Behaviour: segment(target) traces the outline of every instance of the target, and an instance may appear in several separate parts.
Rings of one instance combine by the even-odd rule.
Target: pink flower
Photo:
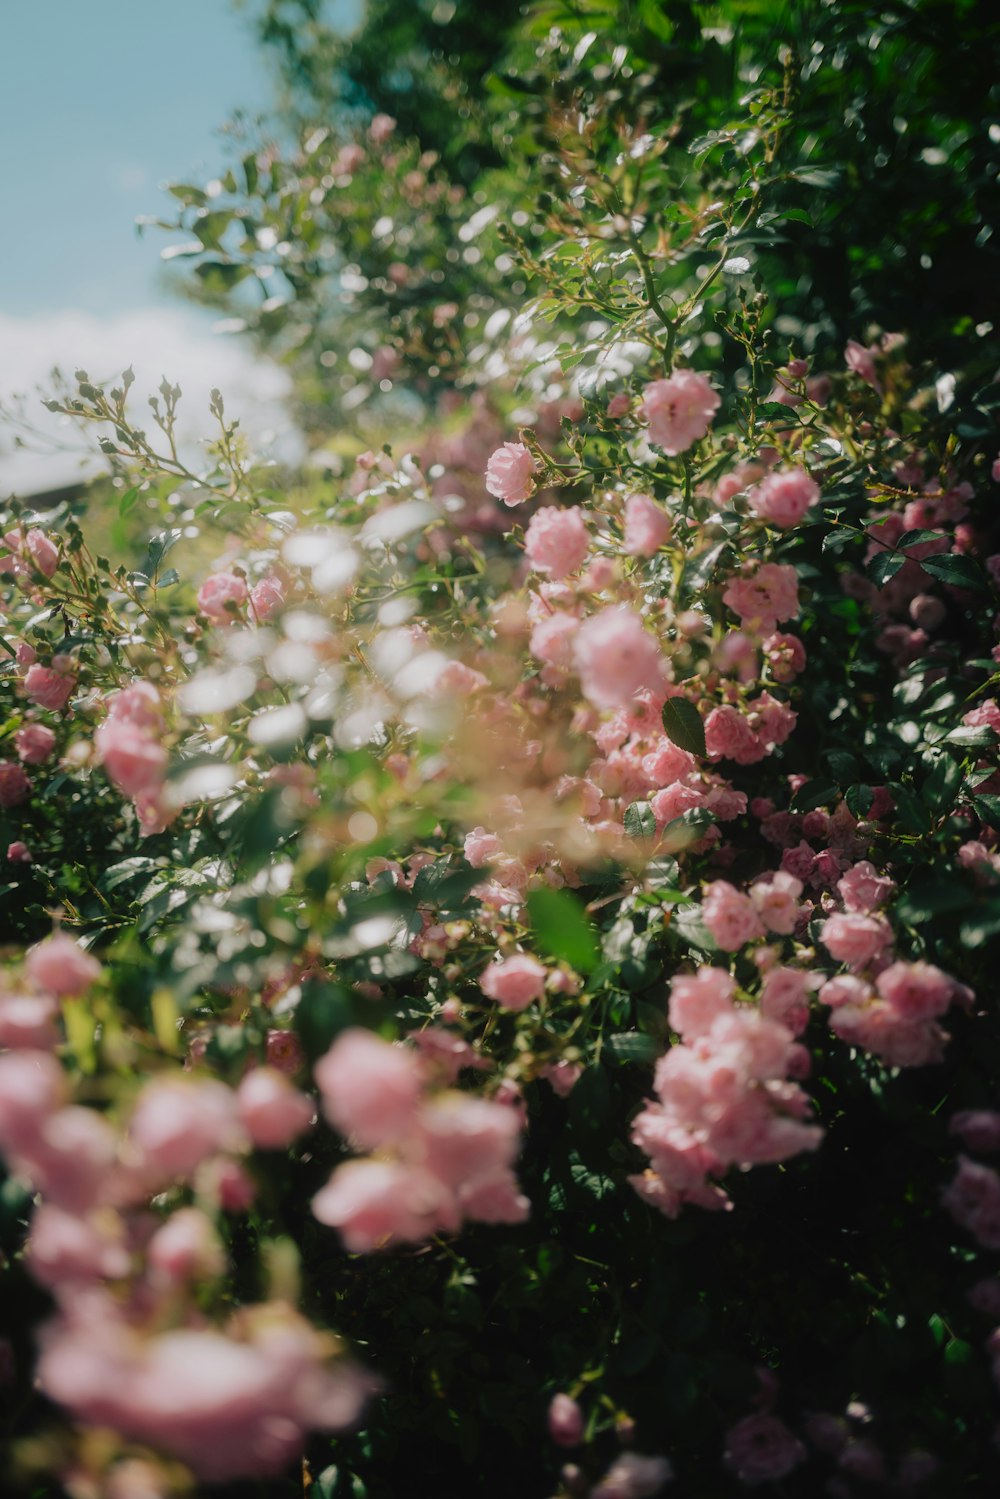
[[[630,411],[632,403],[632,398],[629,392],[619,392],[612,396],[607,405],[607,416],[613,420],[619,419]],[[1000,458],[996,462],[1000,466]]]
[[[735,982],[725,970],[712,967],[701,967],[694,975],[676,975],[671,982],[668,1015],[670,1025],[686,1042],[708,1033],[717,1018],[732,1011]]]
[[[54,1000],[47,996],[13,994],[0,996],[0,1047],[16,1050],[22,1049],[43,1050],[56,1047],[58,1036],[54,1023],[58,1011]]]
[[[101,963],[80,947],[76,941],[64,933],[57,932],[28,950],[24,969],[33,987],[56,998],[79,997],[102,975]]]
[[[315,1111],[311,1100],[297,1090],[279,1070],[265,1066],[254,1069],[245,1076],[237,1090],[237,1102],[240,1120],[253,1144],[264,1149],[282,1149],[310,1126]]]
[[[579,509],[547,506],[537,510],[530,521],[525,534],[525,553],[534,569],[560,579],[577,570],[586,558],[590,542],[588,530]]]
[[[122,720],[112,715],[96,731],[94,741],[97,755],[111,781],[123,795],[134,798],[144,795],[157,793],[162,786],[169,758],[167,751],[161,743],[127,719]]]
[[[774,680],[782,684],[788,684],[805,669],[807,658],[805,648],[797,637],[788,634],[775,632],[763,642],[763,651]]]
[[[547,616],[539,621],[533,628],[530,640],[530,648],[533,655],[548,666],[568,669],[572,660],[572,645],[581,623],[574,614],[559,612]]]
[[[773,634],[779,622],[797,617],[799,611],[798,582],[794,567],[788,564],[764,563],[758,565],[753,574],[735,577],[729,582],[722,599],[740,618],[746,626],[764,637]]]
[[[761,1012],[765,1017],[782,1025],[795,1035],[800,1034],[808,1022],[808,994],[815,984],[812,976],[798,969],[776,966],[768,971],[761,986],[760,999]]]
[[[670,518],[647,494],[633,494],[626,501],[625,507],[624,550],[632,556],[649,557],[655,554],[670,538],[672,527]]]
[[[0,759],[0,807],[5,809],[18,805],[28,798],[31,788],[31,781],[20,764]]]
[[[34,722],[28,722],[14,736],[15,746],[19,757],[24,763],[34,765],[43,763],[51,757],[56,743],[55,731],[45,725]]]
[[[163,729],[163,714],[158,692],[151,683],[139,679],[113,695],[110,700],[108,717],[118,723],[127,723],[154,735],[160,734]]]
[[[715,880],[706,887],[702,907],[702,917],[717,946],[726,951],[737,951],[745,944],[763,935],[763,926],[753,901],[726,881]]]
[[[750,897],[768,931],[782,935],[792,934],[800,913],[798,901],[803,889],[802,882],[786,871],[780,870],[769,876],[758,880],[750,887]]]
[[[198,591],[197,602],[199,612],[212,622],[219,624],[231,624],[247,601],[248,591],[245,579],[235,573],[223,571],[207,577]]]
[[[76,687],[76,678],[70,673],[45,667],[36,663],[29,667],[24,679],[24,689],[26,696],[40,707],[47,710],[57,712],[63,708]]]
[[[492,454],[487,464],[485,481],[488,492],[509,506],[520,504],[529,498],[535,489],[534,474],[537,466],[531,453],[523,444],[506,442]]]
[[[140,1160],[141,1169],[156,1182],[188,1177],[207,1157],[242,1144],[234,1094],[225,1084],[211,1079],[197,1079],[175,1075],[160,1075],[147,1082],[140,1093],[130,1120],[129,1139]]]
[[[884,918],[855,913],[836,913],[824,921],[820,930],[820,938],[834,959],[855,970],[863,969],[884,956],[892,944],[893,936],[891,928]]]
[[[991,469],[991,477],[994,482],[1000,483],[1000,455],[993,462]]]
[[[949,1133],[958,1134],[969,1149],[982,1153],[990,1153],[1000,1151],[1000,1111],[980,1109],[960,1111],[952,1116],[949,1125]]]
[[[750,1485],[776,1481],[786,1476],[806,1458],[806,1448],[778,1418],[767,1414],[756,1414],[745,1418],[727,1432],[724,1462],[741,1482]]]
[[[547,1423],[550,1437],[558,1445],[566,1447],[576,1447],[582,1442],[584,1427],[583,1414],[577,1402],[564,1393],[557,1393],[551,1401],[548,1412]]]
[[[837,884],[837,889],[847,910],[851,912],[869,913],[889,900],[896,888],[895,882],[888,877],[879,875],[870,861],[860,861],[845,871]]]
[[[367,132],[374,143],[384,143],[394,134],[397,124],[396,119],[385,113],[378,113],[372,118]]]
[[[320,1222],[338,1230],[346,1248],[352,1253],[366,1253],[386,1247],[395,1242],[419,1242],[441,1229],[456,1229],[460,1220],[451,1192],[437,1177],[400,1161],[368,1159],[349,1161],[336,1169],[325,1187],[313,1198],[312,1211]]]
[[[9,862],[16,863],[31,864],[33,860],[31,853],[26,844],[20,840],[15,840],[9,844],[6,853],[6,857]],[[0,798],[0,805],[3,805],[2,798]]]
[[[52,577],[58,565],[59,559],[58,547],[44,532],[36,528],[32,528],[25,532],[22,528],[7,532],[3,539],[15,559],[11,570],[19,577],[29,577],[33,568],[47,578]]]
[[[993,1169],[960,1156],[958,1173],[942,1195],[942,1202],[955,1221],[968,1230],[985,1248],[1000,1250],[1000,1177]]]
[[[220,1275],[226,1267],[225,1252],[210,1219],[200,1209],[188,1207],[174,1211],[152,1237],[146,1249],[147,1264],[157,1277],[168,1283],[180,1284],[186,1281],[203,1280]]]
[[[946,974],[933,965],[922,962],[897,961],[882,971],[876,979],[876,989],[881,997],[899,1018],[908,1021],[920,1021],[941,1015],[948,1009],[954,996],[954,983]]]
[[[744,765],[755,763],[764,758],[766,750],[747,718],[729,703],[713,709],[704,722],[707,754],[712,759],[727,758]]]
[[[547,971],[543,964],[528,954],[516,954],[511,957],[489,965],[480,976],[480,986],[483,992],[506,1009],[513,1011],[524,1010],[544,993]]]
[[[250,591],[249,597],[253,612],[258,621],[263,621],[271,617],[284,602],[285,598],[284,587],[280,579],[272,575],[259,580]]]
[[[849,340],[845,349],[845,361],[847,368],[858,376],[881,395],[882,389],[876,373],[875,355],[878,351],[877,346],[865,347],[855,340]]]
[[[464,854],[467,861],[473,868],[480,868],[488,864],[502,854],[502,840],[494,833],[488,833],[482,826],[477,826],[466,835],[464,842]]]
[[[398,1139],[411,1128],[422,1092],[422,1076],[419,1060],[412,1052],[392,1045],[359,1026],[343,1031],[313,1069],[321,1093],[324,1115],[341,1133],[354,1139],[365,1149],[372,1149]]]
[[[669,457],[685,451],[696,441],[705,436],[721,403],[706,376],[683,368],[665,379],[658,380],[645,387],[638,413],[649,426],[650,440],[662,448]]]
[[[625,605],[608,608],[593,616],[580,626],[573,644],[573,652],[584,696],[597,708],[613,708],[627,705],[642,689],[656,690],[664,685],[663,661],[657,641],[644,628],[641,617]]]
[[[600,1482],[590,1490],[590,1499],[652,1499],[673,1476],[672,1464],[664,1457],[651,1457],[633,1452],[623,1452],[617,1457]]]
[[[819,487],[807,472],[798,466],[771,472],[747,493],[752,514],[778,528],[789,528],[800,523],[808,509],[820,499]]]

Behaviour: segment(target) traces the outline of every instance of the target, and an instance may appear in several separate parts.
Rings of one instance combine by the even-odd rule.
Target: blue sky
[[[220,129],[236,108],[253,115],[268,112],[275,98],[270,65],[254,36],[250,4],[240,9],[229,0],[6,0],[0,39],[0,134],[5,156],[0,186],[0,402],[29,391],[31,410],[54,362],[69,370],[81,364],[98,380],[131,361],[152,390],[163,373],[181,381],[201,410],[201,384],[225,383],[248,403],[272,417],[282,384],[240,341],[211,333],[212,314],[182,302],[166,288],[159,254],[171,239],[154,228],[137,237],[134,220],[143,215],[169,216],[170,200],[160,188],[165,179],[206,181],[227,163]],[[0,423],[0,487],[27,492],[61,481],[80,457],[19,453]],[[360,0],[330,0],[330,13],[357,14]]]
[[[61,308],[100,313],[165,299],[159,285],[159,252],[165,241],[157,231],[137,239],[133,223],[138,215],[164,211],[158,183],[196,171],[211,175],[224,156],[217,130],[236,107],[265,112],[274,98],[268,63],[254,38],[249,14],[224,0],[15,0],[4,7],[0,71],[0,128],[5,145],[0,240],[0,311],[21,315]]]

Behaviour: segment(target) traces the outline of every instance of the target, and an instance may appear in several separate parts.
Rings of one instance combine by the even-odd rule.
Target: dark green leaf
[[[682,697],[671,697],[666,700],[662,712],[663,727],[668,737],[681,748],[700,757],[704,757],[706,752],[705,729],[697,707],[687,699]]]
[[[537,948],[548,955],[564,961],[581,973],[589,973],[596,964],[600,950],[596,929],[577,898],[567,890],[543,887],[529,893],[526,902]]]

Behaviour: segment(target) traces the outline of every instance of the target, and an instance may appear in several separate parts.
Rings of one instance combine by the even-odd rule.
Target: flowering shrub
[[[139,513],[157,527],[138,566],[103,555],[71,506],[39,515],[15,500],[4,518],[3,842],[10,939],[0,993],[0,1143],[10,1175],[0,1197],[9,1324],[2,1367],[18,1422],[11,1485],[113,1499],[194,1492],[199,1485],[340,1496],[420,1491],[639,1496],[667,1489],[720,1496],[771,1483],[785,1495],[984,1492],[996,1480],[999,1175],[986,1158],[1000,1150],[1000,1047],[990,977],[1000,926],[1000,811],[995,386],[970,328],[963,357],[943,369],[899,332],[844,326],[836,342],[785,334],[753,255],[779,262],[789,183],[808,182],[794,94],[811,64],[789,49],[714,136],[688,141],[639,77],[640,130],[621,122],[633,68],[612,30],[567,23],[542,44],[554,113],[587,60],[579,114],[549,127],[562,199],[544,201],[546,248],[508,228],[503,265],[535,293],[469,365],[480,386],[459,409],[453,381],[413,442],[357,452],[339,476],[284,481],[253,460],[218,395],[206,464],[189,468],[172,441],[175,388],[151,398],[157,437],[136,425],[129,372],[110,390],[81,372],[60,410],[93,428],[113,467],[119,526],[106,550],[127,551]],[[388,149],[393,173],[417,150],[378,112],[338,152],[331,192]]]

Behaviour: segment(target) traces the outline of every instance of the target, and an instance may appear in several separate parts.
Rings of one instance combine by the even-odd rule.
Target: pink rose
[[[253,612],[258,621],[263,621],[271,617],[285,601],[284,587],[280,579],[274,576],[268,576],[261,579],[250,591],[249,597]]]
[[[921,1021],[941,1015],[951,1004],[955,990],[954,982],[936,966],[920,961],[912,963],[898,960],[885,969],[876,978],[876,989],[881,997],[900,1019],[908,1021]]]
[[[788,684],[805,669],[807,658],[805,648],[797,637],[788,634],[775,632],[763,642],[763,651],[774,680],[782,684]]]
[[[33,862],[32,856],[27,846],[23,841],[15,840],[8,845],[6,857],[9,862],[29,864]],[[0,805],[4,804],[0,796]]]
[[[525,534],[525,552],[528,560],[536,571],[548,573],[554,578],[560,579],[577,570],[586,558],[590,542],[589,532],[579,509],[547,506],[537,510],[530,521]]]
[[[752,574],[737,576],[730,581],[723,595],[723,602],[738,615],[744,624],[764,636],[773,634],[779,622],[797,617],[799,611],[798,582],[795,568],[788,564],[764,563],[758,565]]]
[[[877,346],[866,347],[855,340],[849,340],[845,349],[845,361],[847,368],[858,376],[880,394],[882,389],[876,373],[875,356],[878,351]]]
[[[100,963],[64,932],[57,932],[28,950],[24,969],[33,987],[56,998],[79,997],[100,977],[102,970]]]
[[[9,808],[20,804],[29,796],[32,783],[21,765],[10,761],[0,760],[0,808]]]
[[[837,889],[847,910],[851,912],[869,913],[889,900],[896,888],[894,881],[888,877],[879,875],[875,868],[868,860],[858,862],[846,870],[837,883]]]
[[[523,444],[506,442],[492,454],[487,464],[485,481],[488,492],[509,506],[520,504],[529,498],[535,489],[534,474],[537,466],[531,453]]]
[[[577,1402],[564,1393],[557,1393],[551,1401],[548,1412],[547,1423],[550,1437],[557,1445],[570,1448],[578,1446],[583,1439],[584,1425],[583,1414]]]
[[[237,1114],[235,1096],[226,1085],[213,1079],[195,1079],[174,1074],[161,1074],[145,1084],[135,1105],[129,1127],[129,1138],[140,1159],[142,1169],[156,1181],[186,1178],[208,1157],[239,1146],[243,1141]]]
[[[669,457],[685,451],[696,441],[705,436],[721,403],[719,397],[706,377],[694,371],[681,369],[665,379],[658,380],[645,387],[638,413],[649,426],[650,441],[661,447]]]
[[[643,689],[657,690],[664,684],[663,661],[657,642],[644,626],[641,617],[627,606],[615,606],[603,610],[580,626],[573,644],[573,652],[584,696],[597,708],[613,708],[627,705]]]
[[[769,1483],[785,1477],[806,1458],[806,1448],[779,1419],[766,1413],[746,1417],[726,1434],[725,1464],[745,1484]]]
[[[237,1102],[240,1119],[253,1144],[264,1149],[282,1149],[309,1127],[315,1112],[311,1100],[297,1090],[279,1070],[265,1066],[253,1069],[244,1077],[237,1090]]]
[[[33,527],[26,532],[22,528],[9,531],[3,538],[13,557],[12,571],[20,578],[30,577],[32,570],[36,570],[48,579],[53,575],[58,565],[59,559],[58,547],[44,532]]]
[[[892,944],[893,936],[891,928],[884,918],[854,913],[835,913],[824,922],[820,930],[821,939],[833,958],[854,970],[863,969],[884,956]]]
[[[245,579],[237,574],[225,571],[208,576],[198,590],[197,601],[199,612],[212,622],[219,624],[231,624],[247,601],[248,591]]]
[[[51,757],[56,743],[56,735],[52,729],[39,723],[28,722],[14,736],[15,747],[22,762],[33,765],[44,763]]]
[[[419,1060],[412,1052],[392,1045],[359,1026],[341,1033],[327,1052],[315,1065],[314,1074],[322,1095],[323,1111],[326,1117],[341,1133],[354,1139],[365,1149],[373,1149],[402,1137],[411,1128],[422,1091],[422,1075]]]
[[[771,472],[747,493],[752,514],[778,528],[788,528],[798,524],[811,506],[820,499],[819,486],[803,468],[794,467]]]
[[[156,739],[127,719],[121,719],[111,715],[96,731],[94,741],[97,755],[111,781],[123,795],[134,798],[155,795],[161,788],[169,758],[166,748]]]
[[[626,501],[624,515],[624,549],[630,556],[651,557],[669,540],[672,528],[671,519],[647,494],[633,494]]]
[[[706,887],[702,907],[702,917],[717,946],[725,951],[736,952],[748,942],[763,936],[763,926],[753,901],[726,881],[715,880]]]
[[[513,1011],[523,1010],[543,995],[548,971],[538,960],[527,954],[515,954],[509,958],[489,965],[480,976],[480,987],[487,996],[497,1001],[503,1008]]]
[[[76,687],[76,677],[67,672],[45,667],[36,663],[29,667],[24,679],[24,689],[26,696],[40,707],[49,711],[58,712],[63,708]]]
[[[670,1025],[686,1042],[708,1034],[717,1018],[733,1009],[732,998],[736,983],[725,970],[712,967],[701,967],[694,975],[676,975],[671,982],[668,1015]]]

